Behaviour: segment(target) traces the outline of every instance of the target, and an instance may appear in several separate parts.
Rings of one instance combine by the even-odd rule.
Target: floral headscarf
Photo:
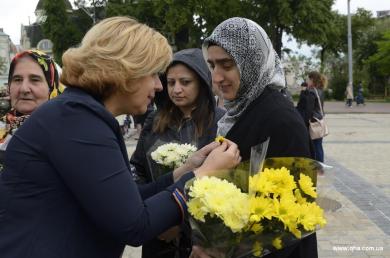
[[[241,115],[246,109],[257,97],[261,95],[265,87],[270,87],[276,89],[280,89],[285,88],[285,81],[283,69],[279,58],[272,45],[271,41],[266,33],[257,23],[245,18],[236,17],[226,20],[217,26],[209,37],[205,39],[202,48],[205,59],[207,60],[207,49],[211,43],[223,48],[234,60],[238,68],[240,75],[240,86],[236,98],[230,101],[226,100],[224,104],[227,111],[223,117],[218,121],[218,135],[225,136]]]
[[[10,66],[8,78],[8,87],[10,87],[15,68],[18,60],[26,56],[32,57],[41,68],[46,80],[49,87],[49,99],[51,99],[62,93],[65,87],[59,83],[59,75],[55,64],[52,58],[43,52],[36,50],[28,50],[17,54],[12,60]],[[19,114],[13,107],[5,116],[1,118],[1,122],[6,126],[0,129],[0,143],[2,143],[8,135],[12,135],[16,129],[20,127],[23,123],[30,115]]]

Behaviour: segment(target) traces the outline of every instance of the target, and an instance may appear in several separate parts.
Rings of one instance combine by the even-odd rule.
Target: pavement
[[[324,107],[330,134],[323,141],[325,156],[325,163],[333,167],[325,171],[324,175],[319,176],[318,181],[319,203],[325,209],[327,225],[317,232],[319,258],[343,257],[390,258],[390,103],[368,103],[364,106],[346,107],[343,102],[325,102]],[[127,247],[122,258],[140,258],[141,248]],[[136,141],[130,137],[127,141],[128,150],[130,155],[136,146]]]

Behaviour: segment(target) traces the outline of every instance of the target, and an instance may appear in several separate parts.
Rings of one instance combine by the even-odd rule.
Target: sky
[[[35,21],[35,16],[34,11],[39,0],[0,0],[0,28],[3,28],[4,32],[9,35],[14,44],[19,44],[20,38],[21,24],[27,25]],[[375,18],[376,16],[376,11],[381,10],[390,10],[390,0],[350,0],[351,4],[351,12],[353,13],[360,7],[372,11]],[[342,14],[347,14],[347,0],[336,0],[333,9]],[[296,49],[297,45],[294,41],[288,42],[285,36],[284,44],[289,48]],[[306,45],[299,51],[307,54],[311,52]],[[315,2],[319,0],[311,0]]]

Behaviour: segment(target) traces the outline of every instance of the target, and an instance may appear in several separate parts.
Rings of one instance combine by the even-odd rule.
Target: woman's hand
[[[212,176],[216,174],[222,170],[229,169],[236,167],[240,163],[241,159],[240,153],[237,145],[233,142],[229,140],[225,139],[217,148],[213,149],[204,161],[202,165],[198,168],[193,171],[197,177],[208,176]]]
[[[185,164],[184,164],[180,167],[176,169],[173,173],[174,182],[176,182],[181,176],[187,172],[192,171],[197,168],[201,166],[204,161],[211,151],[220,146],[220,144],[214,141],[199,150],[193,153],[187,160]]]

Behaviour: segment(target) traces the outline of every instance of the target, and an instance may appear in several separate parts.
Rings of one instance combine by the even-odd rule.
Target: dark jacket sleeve
[[[94,223],[121,241],[134,246],[138,246],[158,235],[171,227],[180,223],[181,219],[180,210],[172,196],[172,191],[176,188],[182,189],[186,180],[193,177],[193,173],[189,173],[173,185],[161,192],[147,199],[143,200],[130,172],[121,151],[117,137],[106,123],[93,114],[81,109],[66,107],[73,110],[65,115],[56,123],[52,123],[49,128],[44,128],[49,139],[46,141],[48,145],[46,154],[55,171],[59,174],[67,188],[72,192],[78,203]],[[67,112],[65,110],[57,111],[58,112]],[[34,129],[43,129],[38,126]],[[35,139],[39,141],[45,139]]]
[[[144,126],[141,132],[140,137],[137,143],[136,148],[130,160],[131,165],[135,166],[137,177],[137,183],[144,183],[152,181],[152,179],[147,162],[146,154],[147,150],[150,146],[149,147],[148,141],[149,143],[153,140],[149,137],[152,137],[152,131],[153,123],[156,113],[157,112],[153,112],[149,114],[145,121]]]

